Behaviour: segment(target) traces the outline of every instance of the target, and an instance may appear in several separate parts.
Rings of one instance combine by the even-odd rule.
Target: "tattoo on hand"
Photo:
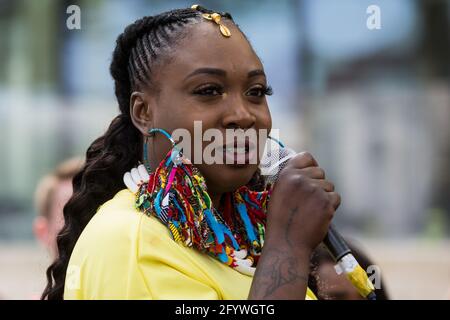
[[[253,284],[252,292],[253,290],[258,297],[267,298],[274,294],[279,289],[285,286],[294,284],[299,281],[307,283],[308,279],[308,276],[299,272],[298,260],[292,256],[289,252],[282,250],[269,249],[271,250],[264,253],[265,257],[268,261],[258,267],[256,271],[255,278],[258,277],[258,281]]]

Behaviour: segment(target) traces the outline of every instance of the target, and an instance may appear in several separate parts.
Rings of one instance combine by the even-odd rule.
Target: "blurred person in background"
[[[319,300],[365,300],[347,278],[344,273],[338,274],[335,269],[336,263],[330,253],[323,245],[319,245],[313,253],[311,257],[311,272],[308,281],[308,286],[316,295]],[[370,275],[369,266],[376,266],[361,249],[356,246],[350,241],[346,241],[354,256],[362,268]],[[378,289],[375,284],[375,293],[378,300],[389,300],[384,281],[380,278],[380,284]],[[380,277],[380,275],[374,275]]]
[[[81,158],[75,157],[64,161],[58,165],[54,171],[41,179],[35,192],[35,205],[37,212],[37,216],[33,223],[33,231],[36,238],[49,252],[54,259],[57,255],[56,239],[64,224],[63,208],[72,195],[73,191],[72,186],[72,179],[78,173],[82,167],[83,161]]]

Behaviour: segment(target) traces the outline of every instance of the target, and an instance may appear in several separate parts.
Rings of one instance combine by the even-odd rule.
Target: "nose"
[[[222,123],[225,128],[238,128],[247,129],[252,127],[255,125],[256,119],[255,115],[251,112],[245,102],[240,99],[233,99],[227,107],[227,110],[222,120]]]

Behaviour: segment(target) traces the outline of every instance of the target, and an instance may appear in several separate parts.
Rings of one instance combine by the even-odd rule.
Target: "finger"
[[[313,179],[311,183],[314,185],[315,185],[327,192],[333,192],[335,188],[333,183],[332,183],[329,181],[322,179]]]
[[[292,168],[302,169],[308,167],[315,167],[319,165],[312,155],[308,152],[303,152],[298,154],[292,158],[288,161],[287,166],[294,167]]]
[[[337,210],[341,203],[341,199],[340,195],[336,192],[328,192],[328,195],[330,199],[331,203],[335,210]]]
[[[308,177],[312,179],[325,179],[325,172],[322,168],[318,167],[309,167],[301,169],[300,170],[300,174],[301,174]]]

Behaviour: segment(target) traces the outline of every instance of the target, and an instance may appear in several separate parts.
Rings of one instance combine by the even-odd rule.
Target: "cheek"
[[[268,134],[269,135],[272,128],[272,120],[270,112],[267,106],[263,109],[259,111],[256,118],[256,128],[258,131],[258,160],[259,162],[261,158],[265,149]],[[260,130],[264,130],[265,131],[260,131]]]
[[[203,133],[207,130],[213,128],[218,128],[220,121],[220,113],[213,109],[207,110],[201,110],[187,103],[184,104],[178,103],[176,107],[170,106],[162,107],[160,111],[155,114],[154,122],[154,128],[161,128],[172,134],[173,139],[178,142],[183,141],[178,146],[183,148],[185,156],[192,161],[194,160],[194,154],[200,152],[200,156],[203,149],[211,142],[203,141]],[[161,134],[158,134],[152,139],[150,149],[153,154],[152,161],[158,164],[162,161],[171,147],[169,140]]]
[[[270,131],[272,127],[272,120],[270,111],[267,105],[267,103],[265,106],[260,109],[256,110],[255,114],[256,116],[256,125],[257,129],[266,129]]]
[[[217,127],[221,116],[220,109],[215,106],[206,106],[194,100],[188,95],[175,90],[167,93],[160,100],[156,108],[154,115],[154,125],[161,128],[172,131],[178,129],[187,129],[189,132],[194,133],[194,121],[200,121],[204,130],[205,129]]]

